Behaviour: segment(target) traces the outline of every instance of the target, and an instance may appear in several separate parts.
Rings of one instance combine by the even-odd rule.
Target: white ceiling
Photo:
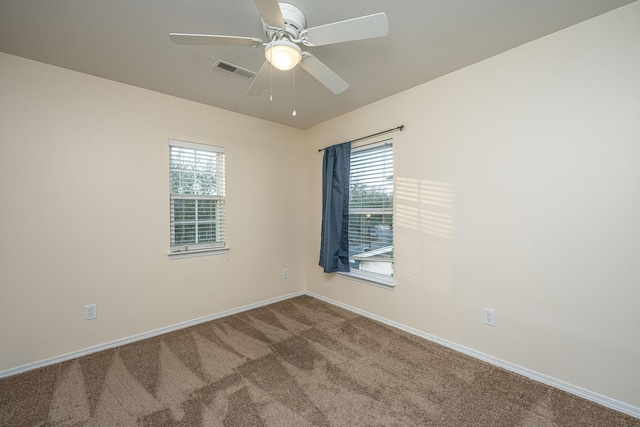
[[[263,48],[245,48],[173,45],[167,36],[171,32],[216,34],[264,38],[259,14],[253,0],[0,0],[0,51],[253,116],[303,129],[428,81],[535,39],[630,3],[635,0],[287,0],[304,11],[310,27],[384,11],[390,20],[388,37],[310,48],[306,48],[351,85],[345,92],[336,96],[301,69],[295,71],[297,116],[293,117],[293,71],[273,73],[273,101],[269,101],[269,90],[259,97],[244,95],[251,81],[213,68],[213,63],[219,59],[257,72],[264,61]]]

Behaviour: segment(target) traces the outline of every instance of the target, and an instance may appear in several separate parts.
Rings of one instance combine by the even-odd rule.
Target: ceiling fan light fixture
[[[287,39],[283,38],[283,39],[273,41],[265,45],[265,57],[276,69],[284,71],[293,69],[302,60],[302,53],[300,48],[295,44]]]

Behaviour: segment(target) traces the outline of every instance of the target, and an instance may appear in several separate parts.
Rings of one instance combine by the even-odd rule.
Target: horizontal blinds
[[[223,162],[224,154],[215,152],[198,150],[174,146],[170,146],[171,195],[203,195],[214,196],[223,195],[223,173],[224,167]]]
[[[210,247],[224,247],[225,235],[224,180],[224,150],[220,147],[170,140],[170,191],[171,245],[172,251],[189,250]]]
[[[204,144],[175,140],[169,140],[169,145],[172,146],[192,149],[202,151],[215,152],[220,153],[224,153],[224,147],[221,147]]]
[[[390,141],[380,145],[352,150],[351,159],[349,212],[349,235],[350,257],[355,258],[366,256],[372,260],[380,258],[391,258],[393,253],[393,149]]]

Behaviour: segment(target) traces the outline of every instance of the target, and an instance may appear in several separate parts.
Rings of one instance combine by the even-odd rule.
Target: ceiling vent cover
[[[252,80],[256,75],[256,73],[252,71],[232,64],[219,59],[214,63],[213,67],[236,75],[247,79]]]

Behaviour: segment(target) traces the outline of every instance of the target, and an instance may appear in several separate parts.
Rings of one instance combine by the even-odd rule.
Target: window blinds
[[[350,184],[349,219],[349,236],[350,256],[356,258],[366,256],[372,261],[378,258],[391,258],[393,254],[393,149],[390,140],[376,145],[352,149],[351,160]]]
[[[172,140],[170,140],[170,195],[171,205],[170,210],[171,224],[170,243],[172,252],[177,252],[210,248],[225,248],[224,172],[224,148]]]

